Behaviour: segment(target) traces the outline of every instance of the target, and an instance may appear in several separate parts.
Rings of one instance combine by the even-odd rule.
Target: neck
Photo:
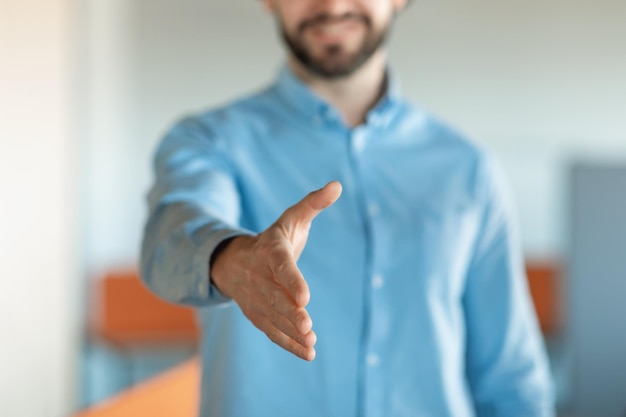
[[[311,88],[314,92],[338,110],[344,122],[352,128],[365,122],[368,111],[372,109],[384,93],[386,53],[380,48],[364,65],[352,74],[346,77],[332,80],[325,79],[313,74],[301,65],[294,57],[290,56],[289,63],[291,68],[297,76]]]

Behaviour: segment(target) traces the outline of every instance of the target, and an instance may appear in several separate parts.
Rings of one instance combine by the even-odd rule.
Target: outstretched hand
[[[333,204],[341,194],[342,188],[340,182],[331,182],[321,189],[310,193],[295,205],[289,208],[267,229],[256,236],[240,236],[233,239],[226,246],[213,260],[210,273],[213,283],[224,295],[233,299],[239,306],[246,317],[275,343],[297,356],[310,361],[315,357],[316,336],[312,329],[312,321],[305,307],[310,299],[309,286],[296,264],[306,244],[313,219],[322,211]]]

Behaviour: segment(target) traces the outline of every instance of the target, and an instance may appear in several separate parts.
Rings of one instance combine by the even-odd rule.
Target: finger
[[[284,333],[276,327],[265,317],[259,318],[257,327],[265,333],[269,339],[284,349],[305,360],[312,361],[315,357],[315,349],[312,347],[307,347],[302,345],[295,340]]]
[[[273,252],[268,260],[270,271],[278,282],[282,284],[297,305],[303,307],[309,303],[310,299],[310,291],[307,283],[299,269],[291,253],[286,248]]]
[[[243,307],[244,313],[251,321],[255,322],[261,317],[268,321],[275,327],[305,347],[312,347],[316,342],[316,336],[312,330],[312,322],[308,313],[304,308],[295,306],[284,288],[277,281],[273,281],[268,285],[263,286],[260,292],[253,296]]]
[[[285,316],[275,311],[271,309],[261,313],[272,325],[304,347],[313,347],[317,340],[316,334],[310,329],[306,332],[302,332],[296,328],[292,322]]]
[[[269,317],[274,323],[279,320],[277,316],[284,316],[292,323],[293,327],[303,334],[308,333],[312,327],[312,321],[306,309],[295,304],[294,301],[283,286],[279,282],[272,280],[267,280],[261,289],[261,294],[262,298],[255,299],[251,304],[255,310],[264,315]]]
[[[340,197],[343,188],[339,182],[334,181],[327,184],[322,188],[316,191],[311,192],[300,201],[293,206],[287,209],[281,216],[278,221],[288,226],[288,227],[299,223],[308,224],[323,210],[333,204]]]

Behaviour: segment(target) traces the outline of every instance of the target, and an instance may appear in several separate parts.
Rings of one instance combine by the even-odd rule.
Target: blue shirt
[[[154,163],[155,183],[149,194],[149,214],[142,250],[142,275],[147,286],[168,301],[196,306],[203,330],[202,349],[201,416],[239,417],[262,416],[386,417],[403,416],[552,416],[552,397],[544,349],[528,293],[520,247],[512,217],[511,200],[500,169],[486,152],[399,96],[392,76],[385,95],[368,114],[366,123],[353,129],[343,124],[337,111],[317,96],[285,66],[272,87],[227,106],[182,120],[169,131],[157,150]],[[211,286],[207,268],[212,253],[222,240],[244,233],[258,233],[272,224],[286,208],[333,179],[344,184],[341,198],[314,220],[307,243],[298,264],[310,287],[311,299],[308,307],[318,338],[315,361],[307,363],[276,346],[244,317],[237,305]]]

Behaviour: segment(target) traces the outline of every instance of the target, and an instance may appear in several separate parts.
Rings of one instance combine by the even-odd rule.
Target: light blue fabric
[[[149,195],[149,216],[142,249],[142,275],[149,288],[168,301],[197,306],[203,330],[201,408],[202,417],[299,416],[323,417],[466,416],[553,416],[551,386],[543,346],[528,294],[509,192],[497,164],[482,150],[420,109],[401,100],[392,76],[387,93],[368,115],[366,124],[350,130],[341,122],[337,112],[309,90],[285,66],[273,87],[220,109],[182,120],[166,136],[155,153],[155,183]],[[298,264],[312,291],[309,309],[318,338],[315,361],[308,363],[274,345],[244,317],[236,305],[210,286],[208,263],[213,250],[224,239],[244,233],[257,233],[270,226],[285,209],[333,179],[343,183],[342,197],[314,220],[307,245]]]

